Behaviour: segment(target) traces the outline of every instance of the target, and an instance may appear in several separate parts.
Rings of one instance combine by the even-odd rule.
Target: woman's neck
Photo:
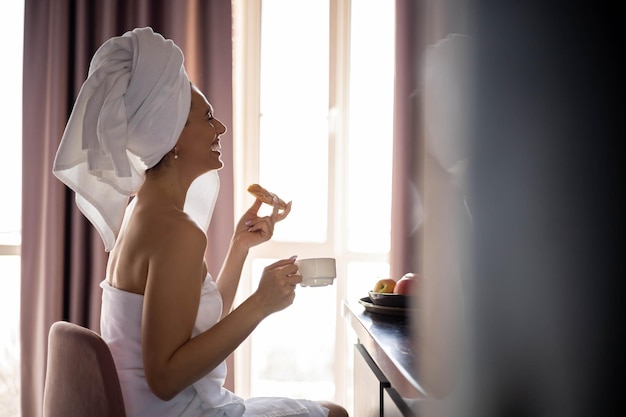
[[[138,197],[154,199],[165,204],[171,204],[178,209],[183,210],[187,191],[189,189],[190,183],[181,179],[176,170],[171,169],[167,170],[147,173],[144,183],[138,193]]]

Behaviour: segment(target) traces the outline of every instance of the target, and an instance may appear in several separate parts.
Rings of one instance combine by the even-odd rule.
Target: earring
[[[178,159],[178,149],[175,145],[174,150],[174,159]]]

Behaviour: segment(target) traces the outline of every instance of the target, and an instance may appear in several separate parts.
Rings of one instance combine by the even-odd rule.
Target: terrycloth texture
[[[113,248],[129,197],[137,192],[145,177],[145,170],[155,165],[174,147],[187,120],[191,101],[190,83],[183,65],[184,57],[179,47],[148,27],[133,30],[105,42],[96,52],[91,62],[88,77],[82,86],[75,103],[55,158],[53,172],[59,179],[76,192],[76,204],[100,233],[108,252]]]
[[[294,400],[286,398],[255,398],[244,400],[223,387],[226,374],[226,364],[222,363],[209,374],[181,392],[173,399],[166,402],[159,399],[151,392],[147,384],[143,368],[141,348],[141,321],[144,296],[113,288],[106,280],[101,283],[103,290],[101,321],[101,331],[103,339],[108,343],[115,361],[124,397],[127,415],[131,417],[165,416],[174,417],[292,417],[300,416],[327,417],[328,410],[316,403],[306,400]],[[208,275],[203,286],[200,304],[193,334],[194,336],[214,325],[222,314],[222,301],[216,285]]]
[[[210,412],[210,408],[203,410],[203,399],[194,386],[188,387],[171,400],[166,402],[161,400],[152,393],[147,384],[143,367],[141,347],[141,323],[143,303],[142,295],[127,292],[111,287],[106,280],[101,283],[103,290],[101,321],[101,333],[104,340],[108,343],[115,361],[125,402],[127,415],[131,417],[156,416],[212,416],[221,414]],[[222,388],[226,371],[224,362],[197,384],[205,385],[207,389],[203,394],[213,408],[227,407],[241,410],[231,415],[239,416],[243,414],[243,401]],[[195,333],[198,332],[197,326],[215,323],[221,313],[221,299],[210,277],[207,277],[202,292],[202,305],[199,310]]]
[[[230,412],[224,414],[238,416],[242,414],[245,409],[243,406],[243,400],[231,393],[223,387],[227,371],[226,363],[222,362],[209,374],[195,383],[193,385],[204,404],[210,405],[216,408],[227,408]],[[209,274],[205,280],[201,294],[201,299],[192,336],[194,337],[213,326],[218,321],[221,316],[223,306],[221,296],[217,289],[217,287]]]

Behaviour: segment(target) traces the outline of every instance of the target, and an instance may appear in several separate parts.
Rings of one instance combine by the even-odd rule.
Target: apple
[[[393,293],[403,295],[417,295],[420,279],[421,277],[417,274],[411,273],[407,273],[401,278],[397,281],[393,289]]]
[[[396,281],[390,278],[384,278],[386,279],[381,279],[377,281],[373,289],[374,292],[383,293],[393,293],[396,283]]]

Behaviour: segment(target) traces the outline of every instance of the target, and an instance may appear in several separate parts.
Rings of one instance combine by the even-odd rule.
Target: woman
[[[128,416],[346,416],[345,409],[334,404],[283,398],[255,398],[244,400],[223,387],[226,371],[224,361],[264,318],[289,306],[294,301],[296,285],[301,281],[294,257],[280,260],[265,268],[257,290],[237,308],[232,308],[242,269],[250,248],[271,238],[275,224],[290,214],[291,202],[281,212],[276,204],[270,216],[258,217],[261,200],[256,200],[237,224],[223,265],[215,283],[208,274],[204,258],[207,242],[206,231],[218,190],[217,172],[223,165],[220,156],[220,137],[227,129],[214,115],[212,106],[198,88],[191,85],[184,69],[182,52],[173,42],[147,28],[139,28],[104,43],[94,56],[87,79],[81,89],[55,159],[54,174],[75,191],[77,204],[100,233],[110,254],[104,282],[101,325],[102,335],[110,347],[118,369]]]

